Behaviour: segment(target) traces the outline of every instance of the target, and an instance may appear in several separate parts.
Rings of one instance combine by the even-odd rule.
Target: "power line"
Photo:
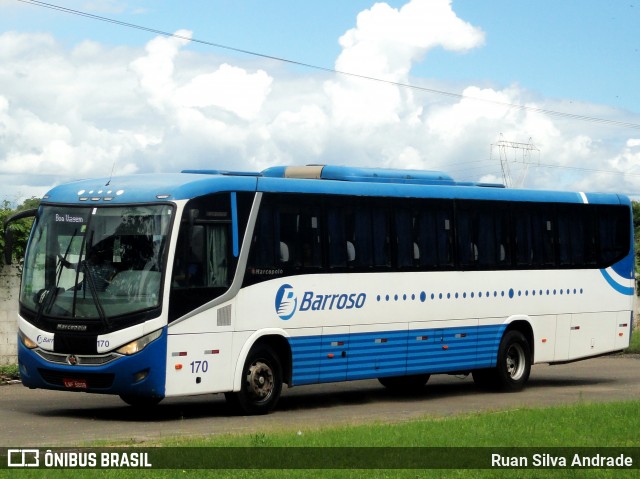
[[[592,168],[578,167],[559,165],[546,164],[537,162],[529,164],[533,168],[543,168],[569,170],[591,173],[598,173],[612,175],[617,175],[625,177],[640,177],[640,173],[633,173],[621,171],[608,170]],[[459,171],[464,171],[470,174],[457,179],[461,182],[470,175],[475,178],[477,175],[470,172],[477,170],[482,170],[487,167],[487,170],[479,174],[485,175],[488,174],[495,174],[496,176],[500,176],[501,172],[494,173],[491,166],[487,165],[486,167],[482,166],[460,169],[452,168],[446,169],[447,173],[454,174]],[[450,166],[455,166],[458,164],[453,164]]]
[[[528,106],[469,96],[461,94],[423,87],[407,83],[397,82],[351,72],[343,71],[285,58],[234,47],[214,42],[186,36],[140,25],[121,21],[45,2],[34,0],[17,0],[21,2],[61,12],[143,31],[167,37],[171,37],[235,52],[299,66],[320,71],[392,85],[438,95],[484,102],[502,106],[520,111],[526,111],[544,114],[555,117],[601,124],[631,129],[640,130],[640,124],[588,116]]]
[[[531,165],[534,167],[538,167],[558,169],[565,169],[578,171],[589,172],[618,175],[634,177],[640,177],[640,173],[632,173],[620,171],[608,170],[589,168],[566,166],[561,165],[543,164],[537,163]]]

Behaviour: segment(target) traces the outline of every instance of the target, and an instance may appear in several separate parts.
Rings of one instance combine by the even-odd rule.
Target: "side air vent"
[[[231,326],[231,314],[232,308],[231,304],[221,308],[217,310],[217,326]]]

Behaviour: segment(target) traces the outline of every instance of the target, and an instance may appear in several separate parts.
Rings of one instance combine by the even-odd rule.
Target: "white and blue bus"
[[[131,405],[151,405],[166,397],[222,393],[245,414],[263,414],[275,407],[284,386],[376,378],[389,389],[422,389],[431,374],[471,374],[477,384],[515,392],[525,385],[533,363],[564,363],[623,350],[630,344],[634,290],[634,261],[630,199],[619,195],[506,189],[497,185],[458,183],[444,173],[328,166],[272,167],[259,173],[201,170],[81,181],[53,188],[41,201],[27,247],[19,301],[19,369],[26,387],[115,394]]]

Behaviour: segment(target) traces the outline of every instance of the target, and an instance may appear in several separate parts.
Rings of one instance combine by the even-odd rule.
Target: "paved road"
[[[605,402],[640,398],[640,358],[615,356],[556,366],[534,365],[528,387],[520,393],[506,394],[477,391],[470,377],[433,376],[422,393],[411,395],[395,395],[384,389],[375,380],[285,389],[277,410],[268,416],[254,417],[230,416],[222,395],[165,400],[155,409],[139,414],[115,397],[67,392],[29,390],[20,385],[0,385],[0,447],[37,447],[83,445],[96,440],[151,440],[168,436],[186,436],[228,433],[254,433],[275,430],[304,430],[320,426],[377,421],[397,422],[426,415],[445,416],[487,410],[501,410],[528,406],[532,407],[583,402]]]

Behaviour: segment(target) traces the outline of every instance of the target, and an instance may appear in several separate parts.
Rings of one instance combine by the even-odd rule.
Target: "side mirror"
[[[21,211],[16,213],[5,220],[4,225],[4,234],[5,242],[4,255],[5,263],[8,265],[12,264],[12,258],[14,237],[13,232],[11,228],[11,223],[24,218],[33,217],[37,216],[38,208],[34,209],[30,209]]]

